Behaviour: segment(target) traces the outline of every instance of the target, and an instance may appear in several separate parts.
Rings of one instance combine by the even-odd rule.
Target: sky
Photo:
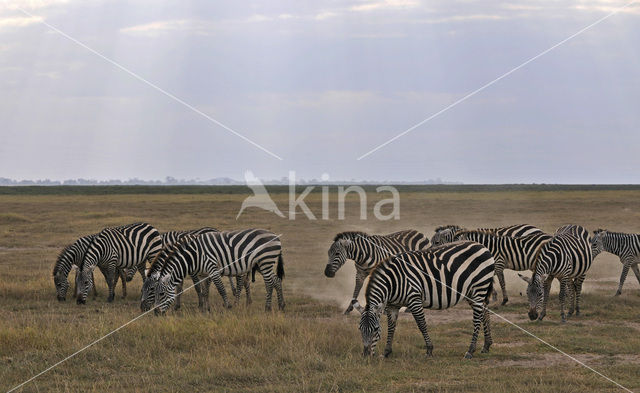
[[[230,177],[241,180],[246,169],[263,179],[277,179],[295,170],[297,177],[312,179],[327,174],[332,179],[421,181],[433,178],[468,183],[640,183],[640,1],[602,21],[360,160],[361,156],[590,25],[627,3],[623,1],[476,1],[362,0],[231,2],[206,1],[7,0],[0,4],[0,177],[19,179],[142,179]]]

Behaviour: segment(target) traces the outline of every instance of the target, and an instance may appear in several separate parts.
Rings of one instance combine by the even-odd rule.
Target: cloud
[[[180,32],[184,33],[200,35],[211,35],[213,32],[213,26],[210,22],[191,19],[184,19],[180,20],[170,20],[158,21],[122,28],[119,31],[124,34],[151,37],[157,37],[165,34],[176,33]]]
[[[369,2],[351,7],[350,10],[358,12],[367,12],[377,10],[384,10],[399,9],[414,8],[420,5],[419,1],[411,0],[384,0],[378,1]]]
[[[25,17],[6,17],[0,18],[0,29],[23,27],[36,23],[41,22],[44,18],[35,16],[31,17],[23,16]]]
[[[17,10],[21,9],[30,10],[36,10],[47,7],[66,4],[70,2],[69,0],[5,0],[0,3],[0,10]]]

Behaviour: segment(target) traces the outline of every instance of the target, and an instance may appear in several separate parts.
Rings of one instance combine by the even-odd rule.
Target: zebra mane
[[[61,266],[60,262],[62,258],[66,253],[70,251],[75,242],[73,243],[68,245],[64,247],[60,253],[59,253],[55,264],[54,266],[53,273],[54,277],[58,272]]]
[[[436,228],[435,227],[435,231],[436,233],[441,231],[448,230],[452,230],[456,231],[463,230],[463,228],[457,225],[444,225]]]
[[[342,232],[337,234],[334,238],[333,240],[334,242],[340,240],[351,240],[354,238],[362,236],[366,237],[370,236],[367,233],[359,231],[345,231],[347,232]]]
[[[158,271],[162,270],[167,260],[174,255],[185,248],[186,245],[190,243],[198,237],[198,235],[191,234],[187,233],[175,242],[168,245],[157,255],[151,263],[149,274]]]

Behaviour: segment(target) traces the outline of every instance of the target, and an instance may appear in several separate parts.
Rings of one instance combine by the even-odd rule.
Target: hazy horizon
[[[495,1],[344,0],[304,3],[290,1],[223,3],[195,0],[182,2],[103,0],[11,0],[0,4],[0,115],[4,123],[0,131],[0,177],[23,179],[104,179],[223,178],[241,179],[247,169],[262,179],[280,179],[293,169],[301,179],[319,179],[325,173],[332,179],[417,182],[438,178],[466,184],[640,184],[640,110],[640,4],[629,6],[444,113],[361,160],[357,158],[470,93],[625,5],[625,1],[600,0],[547,2],[528,0],[512,4]],[[188,104],[190,109],[48,27],[46,23]],[[205,114],[283,159],[279,160],[201,115]]]

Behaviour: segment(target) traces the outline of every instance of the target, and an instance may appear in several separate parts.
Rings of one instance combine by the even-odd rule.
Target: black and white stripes
[[[107,299],[109,302],[113,301],[116,269],[127,269],[136,267],[144,279],[145,275],[145,265],[147,261],[151,261],[162,249],[162,242],[159,232],[151,225],[144,223],[137,223],[118,227],[104,229],[94,238],[85,255],[81,268],[81,272],[78,278],[78,295],[77,300],[78,304],[84,304],[92,285],[91,274],[97,265],[105,264],[107,272],[107,283],[109,287],[109,295]]]
[[[279,309],[284,309],[284,300],[282,290],[282,281],[284,273],[281,244],[278,236],[269,231],[260,229],[243,230],[202,234],[197,236],[194,240],[178,246],[174,253],[169,257],[160,271],[151,275],[148,279],[157,280],[155,295],[156,301],[156,312],[165,312],[175,299],[177,292],[177,288],[186,275],[197,275],[207,277],[213,281],[222,297],[226,307],[231,307],[221,280],[221,276],[240,276],[240,287],[243,283],[243,278],[253,270],[259,271],[264,278],[266,289],[266,301],[265,308],[270,311],[273,288],[277,292]],[[239,301],[239,290],[236,294],[236,302]]]
[[[484,324],[484,333],[485,339],[483,352],[487,352],[492,342],[488,315],[486,304],[492,289],[494,272],[494,260],[489,250],[476,242],[461,241],[421,251],[410,251],[398,253],[378,265],[371,273],[365,294],[366,306],[362,309],[356,301],[355,305],[362,313],[359,327],[361,332],[365,355],[373,354],[380,337],[380,318],[382,311],[386,310],[388,321],[388,330],[387,343],[384,354],[388,356],[392,351],[392,345],[399,309],[404,306],[410,310],[423,335],[427,348],[427,355],[432,356],[433,345],[428,334],[423,308],[445,309],[453,306],[462,300],[466,300],[473,308],[473,333],[471,343],[465,357],[470,358],[474,353],[480,326]]]
[[[588,270],[591,266],[593,257],[588,230],[578,225],[566,225],[558,229],[551,240],[544,244],[537,255],[531,279],[525,279],[528,283],[527,292],[529,303],[529,316],[531,320],[542,319],[545,315],[551,282],[554,277],[560,281],[560,295],[561,316],[563,323],[566,319],[564,310],[567,291],[570,298],[569,316],[575,311],[577,316],[580,311],[580,300],[582,285]]]
[[[363,232],[343,232],[336,235],[328,252],[328,261],[324,273],[326,277],[334,277],[336,272],[342,267],[347,260],[354,260],[356,269],[355,286],[351,302],[345,312],[346,315],[353,310],[353,305],[356,301],[365,279],[376,265],[390,256],[403,251],[426,249],[429,245],[429,239],[423,234],[414,230],[405,230],[386,235],[369,235]]]
[[[595,256],[604,251],[611,253],[619,257],[620,261],[623,265],[618,288],[615,295],[617,296],[622,293],[622,288],[629,270],[631,268],[640,284],[640,270],[637,265],[640,261],[640,235],[636,234],[632,234],[613,232],[606,230],[599,229],[594,232],[592,239],[592,250]]]

